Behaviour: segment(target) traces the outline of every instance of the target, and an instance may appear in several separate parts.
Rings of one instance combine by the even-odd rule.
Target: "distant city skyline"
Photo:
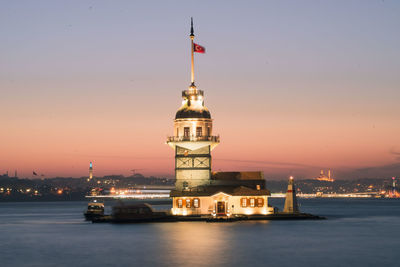
[[[318,177],[320,169],[331,169],[334,179],[366,177],[388,177],[400,175],[400,89],[400,35],[400,3],[395,1],[336,1],[328,2],[306,1],[255,1],[249,2],[232,1],[228,4],[214,1],[190,2],[79,1],[74,2],[36,1],[1,2],[0,21],[2,59],[0,63],[0,120],[2,127],[0,134],[0,174],[17,170],[20,177],[32,177],[32,171],[48,176],[81,177],[89,174],[89,162],[93,162],[94,176],[113,174],[130,175],[133,168],[146,175],[174,177],[174,155],[165,143],[166,137],[172,134],[174,116],[180,105],[182,91],[190,85],[189,31],[190,17],[194,17],[196,41],[207,48],[207,53],[196,57],[196,84],[205,94],[205,102],[214,120],[214,133],[220,134],[221,143],[213,152],[213,170],[251,171],[262,170],[268,180],[291,176],[306,178]]]

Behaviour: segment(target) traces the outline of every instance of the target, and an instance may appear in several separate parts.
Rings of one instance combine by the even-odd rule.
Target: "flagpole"
[[[194,37],[193,22],[193,18],[191,18],[191,32],[190,36],[191,42],[191,86],[194,86]]]

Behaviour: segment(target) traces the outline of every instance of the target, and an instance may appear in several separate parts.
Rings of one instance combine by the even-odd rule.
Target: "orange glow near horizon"
[[[222,114],[220,118],[213,116],[214,120],[215,133],[221,135],[221,143],[213,152],[213,171],[263,170],[267,174],[297,172],[313,169],[316,177],[320,169],[328,167],[334,170],[338,168],[358,168],[383,165],[396,162],[390,150],[397,141],[399,130],[396,124],[380,124],[378,129],[367,129],[369,124],[361,122],[358,127],[350,121],[322,121],[306,119],[297,122],[290,119],[279,118],[262,120],[258,119],[251,120],[238,118],[233,120]],[[139,174],[173,177],[173,153],[165,143],[166,133],[173,131],[172,116],[154,125],[144,117],[132,127],[127,118],[118,120],[107,118],[102,122],[87,124],[84,119],[77,119],[76,124],[65,125],[63,121],[44,122],[29,127],[29,131],[19,126],[9,126],[8,131],[1,133],[1,139],[9,141],[1,144],[1,150],[7,152],[0,155],[2,173],[8,170],[11,175],[17,170],[20,177],[31,177],[32,170],[47,177],[62,176],[87,176],[90,160],[94,165],[94,176],[117,174],[130,175],[132,169],[140,169]],[[222,106],[215,106],[209,110],[218,110]],[[247,135],[237,128],[246,129]],[[174,110],[172,103],[168,109]]]

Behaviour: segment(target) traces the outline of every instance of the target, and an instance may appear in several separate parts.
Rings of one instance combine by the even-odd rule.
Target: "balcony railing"
[[[207,141],[216,142],[220,142],[220,137],[218,136],[168,136],[167,138],[167,142],[175,142],[194,141]]]
[[[204,92],[202,90],[196,89],[190,89],[182,91],[182,97],[185,97],[190,98],[190,96],[204,96]]]

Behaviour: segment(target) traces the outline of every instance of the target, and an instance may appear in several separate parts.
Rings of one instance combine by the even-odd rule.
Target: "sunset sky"
[[[80,177],[88,174],[89,160],[94,162],[94,175],[120,174],[130,175],[133,168],[146,175],[174,177],[174,151],[165,144],[167,135],[173,135],[173,120],[181,101],[181,94],[190,84],[190,16],[194,17],[196,42],[206,47],[208,53],[195,55],[196,85],[205,92],[205,102],[214,120],[214,134],[221,135],[221,143],[213,152],[213,170],[218,171],[264,171],[266,179],[277,179],[292,175],[302,178],[314,178],[323,169],[331,168],[335,178],[354,178],[368,175],[375,177],[400,176],[400,1],[251,1],[112,1],[1,1],[0,9],[0,174],[17,169],[20,177],[32,177],[32,170],[50,176]]]

